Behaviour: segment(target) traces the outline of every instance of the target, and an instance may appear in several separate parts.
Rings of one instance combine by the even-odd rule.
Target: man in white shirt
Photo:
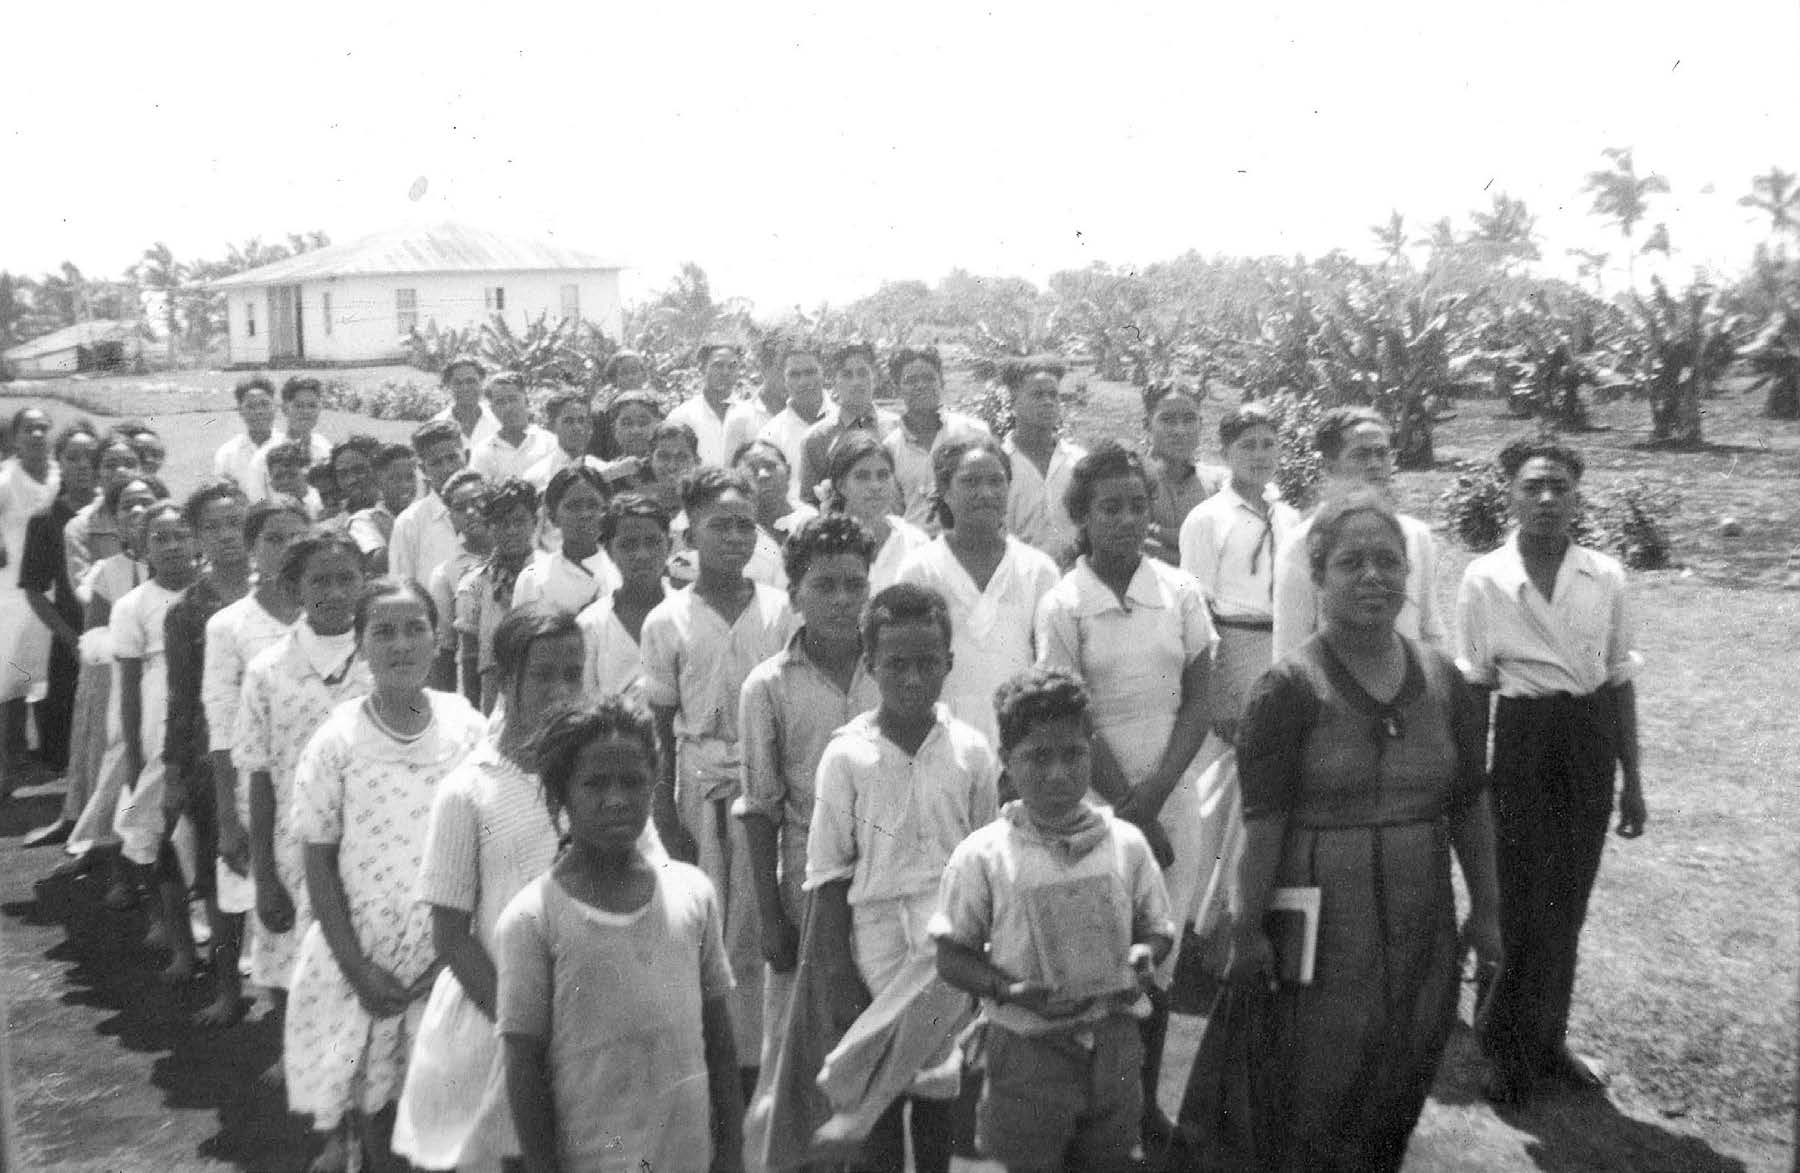
[[[545,406],[546,421],[556,442],[555,448],[522,475],[541,495],[556,473],[584,459],[599,467],[600,461],[587,455],[592,432],[592,414],[586,395],[578,391],[566,391],[550,398]]]
[[[523,478],[532,467],[553,453],[558,446],[555,437],[543,428],[531,423],[529,402],[523,379],[511,372],[498,372],[487,379],[486,393],[491,409],[500,422],[500,430],[475,446],[467,465],[496,483],[509,478]]]
[[[758,438],[765,426],[786,407],[789,395],[783,365],[788,342],[783,332],[775,331],[764,337],[759,346],[758,360],[763,379],[755,393],[733,405],[728,412],[725,422],[724,450],[726,460],[731,462],[742,447]]]
[[[409,579],[428,589],[432,571],[458,552],[459,540],[440,490],[449,477],[464,466],[463,437],[454,421],[434,420],[421,425],[410,437],[428,491],[401,512],[394,522],[389,547],[389,572],[402,580]]]
[[[731,398],[736,388],[741,370],[741,354],[737,346],[727,343],[709,343],[700,348],[698,359],[704,381],[701,394],[684,401],[669,413],[666,421],[686,424],[699,440],[699,457],[702,464],[724,467],[731,454],[726,451],[725,423],[732,406]]]
[[[885,436],[882,442],[895,459],[896,480],[905,496],[905,519],[935,535],[939,527],[932,521],[931,498],[936,487],[931,454],[938,446],[955,440],[990,434],[986,425],[974,417],[942,408],[943,375],[941,359],[934,347],[920,349],[900,348],[889,361],[890,377],[897,386],[905,406],[898,425]]]
[[[782,451],[791,471],[790,500],[800,501],[804,441],[808,430],[824,415],[824,371],[819,351],[809,343],[791,343],[780,357],[781,380],[787,395],[786,405],[762,427],[757,437],[775,444]]]
[[[1331,409],[1319,424],[1314,442],[1324,465],[1323,497],[1365,486],[1389,495],[1393,470],[1391,430],[1381,415],[1364,406]],[[1306,547],[1311,517],[1299,525],[1277,553],[1273,610],[1273,657],[1277,661],[1311,637],[1320,625],[1317,593],[1311,575]],[[1449,653],[1449,642],[1435,591],[1437,547],[1429,526],[1407,514],[1397,514],[1404,534],[1408,559],[1407,596],[1394,625],[1399,633]]]
[[[258,451],[274,439],[275,403],[276,388],[266,376],[257,375],[239,381],[234,389],[234,398],[246,431],[228,439],[216,450],[213,463],[214,475],[231,481],[242,488],[247,481],[250,466]]]
[[[1002,371],[1001,378],[1009,394],[1015,425],[1002,444],[1013,464],[1006,519],[1008,532],[1056,559],[1061,566],[1072,563],[1077,530],[1063,502],[1076,464],[1087,452],[1061,436],[1061,381],[1066,371],[1062,363],[1054,358],[1040,357],[1010,361]]]
[[[483,400],[482,393],[486,372],[482,365],[472,358],[458,358],[448,364],[441,373],[441,384],[452,396],[452,404],[431,418],[435,420],[450,420],[457,424],[462,434],[466,460],[475,447],[500,431],[500,421]]]
[[[1620,774],[1618,834],[1628,840],[1642,834],[1647,817],[1641,782],[1634,677],[1641,663],[1626,595],[1625,571],[1615,559],[1571,542],[1584,463],[1577,453],[1555,444],[1516,445],[1501,455],[1517,529],[1505,545],[1468,565],[1457,597],[1457,665],[1481,696],[1479,744],[1487,744],[1488,697],[1497,692],[1490,784],[1494,814],[1504,964],[1493,986],[1481,1040],[1495,1067],[1488,1095],[1501,1103],[1517,1103],[1527,1098],[1538,1076],[1590,1088],[1604,1081],[1596,1069],[1569,1049],[1566,1039],[1581,928],[1602,855],[1614,799],[1614,778]]]
[[[308,375],[296,375],[286,380],[281,389],[281,408],[285,423],[284,434],[272,438],[260,448],[247,467],[242,488],[252,504],[271,495],[267,465],[267,453],[273,445],[284,441],[299,444],[308,456],[308,466],[328,461],[331,453],[331,442],[314,430],[322,410],[323,385],[318,378]]]

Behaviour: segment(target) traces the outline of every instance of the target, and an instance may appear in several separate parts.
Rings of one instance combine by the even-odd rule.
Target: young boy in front
[[[1140,830],[1085,801],[1090,781],[1092,728],[1087,690],[1075,677],[1053,669],[1032,669],[1009,680],[995,698],[1006,775],[1021,797],[958,846],[946,866],[929,932],[936,939],[938,971],[946,982],[984,1000],[988,1076],[977,1116],[977,1147],[1011,1172],[1127,1169],[1141,1138],[1141,1040],[1135,1015],[1174,934],[1162,875]]]
[[[803,625],[782,650],[752,670],[741,691],[739,725],[744,793],[741,805],[759,911],[763,960],[766,964],[762,1069],[769,1072],[798,961],[804,902],[803,887],[817,767],[826,746],[838,728],[880,704],[880,692],[865,667],[858,620],[868,597],[873,541],[860,524],[845,514],[811,518],[788,538],[784,552],[789,598]]]
[[[905,582],[886,588],[872,599],[862,620],[862,647],[881,696],[880,705],[837,730],[820,759],[808,842],[806,888],[814,894],[817,933],[837,936],[822,947],[852,956],[862,980],[877,1001],[846,1037],[847,1044],[883,1005],[883,991],[905,987],[926,991],[935,958],[927,925],[935,909],[940,877],[958,843],[996,817],[999,762],[982,733],[953,717],[938,699],[952,663],[950,617],[945,599],[932,589]],[[855,1170],[894,1171],[905,1169],[905,1131],[910,1131],[915,1168],[921,1173],[945,1173],[951,1159],[953,1103],[960,1091],[960,1057],[954,1044],[955,1021],[945,1021],[931,1051],[876,1121]],[[931,1036],[902,1008],[896,1014],[895,1038]],[[910,1104],[910,1130],[903,1129],[902,1111]],[[864,1116],[877,1107],[866,1103],[851,1115]]]

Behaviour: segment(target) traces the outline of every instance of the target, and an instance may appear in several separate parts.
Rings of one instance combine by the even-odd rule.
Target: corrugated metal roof
[[[94,320],[75,324],[17,345],[3,352],[5,358],[16,361],[29,359],[79,347],[92,346],[98,343],[130,340],[139,333],[139,323],[131,320]]]
[[[537,270],[614,270],[624,267],[617,262],[559,244],[525,239],[456,223],[445,223],[429,226],[409,226],[378,233],[354,242],[318,249],[208,283],[211,289],[296,283],[308,280],[354,275]]]

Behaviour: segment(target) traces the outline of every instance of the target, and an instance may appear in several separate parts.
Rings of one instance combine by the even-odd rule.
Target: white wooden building
[[[616,340],[623,330],[618,264],[563,245],[520,238],[453,223],[390,230],[355,242],[319,249],[210,282],[227,296],[228,362],[235,366],[388,361],[405,356],[408,333],[434,322],[440,330],[479,326],[498,312],[516,329],[546,313],[552,323],[564,318],[594,322]]]
[[[96,320],[81,322],[25,342],[8,349],[0,357],[20,377],[51,377],[82,372],[126,369],[142,358],[145,333],[140,322],[127,320]]]

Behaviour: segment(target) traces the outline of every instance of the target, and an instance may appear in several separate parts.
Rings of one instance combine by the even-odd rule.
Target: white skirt
[[[448,968],[438,975],[425,1007],[411,1055],[399,1103],[392,1142],[394,1152],[419,1168],[433,1170],[497,1170],[502,1159],[519,1155],[506,1093],[503,1048],[495,1024],[477,1008]]]

